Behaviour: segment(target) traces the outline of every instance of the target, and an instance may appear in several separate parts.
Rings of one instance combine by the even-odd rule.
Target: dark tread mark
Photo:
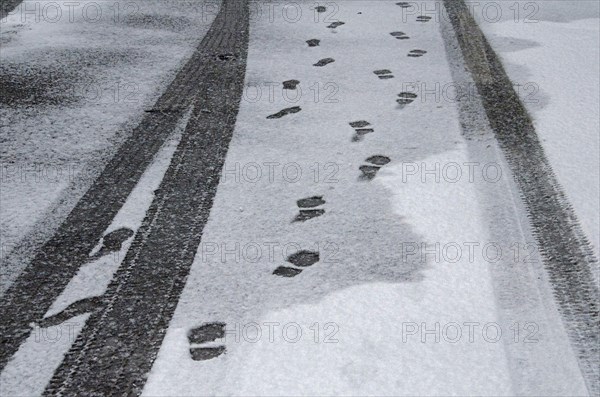
[[[213,342],[218,339],[225,337],[225,330],[226,324],[221,322],[216,322],[214,323],[208,323],[190,330],[187,335],[189,344],[201,344],[209,342]],[[226,352],[226,346],[206,347],[199,347],[191,347],[190,352],[191,358],[195,361],[202,361],[212,359],[217,357]]]
[[[399,2],[395,4],[399,6],[402,8],[410,8],[411,6],[412,5],[407,2]]]
[[[362,173],[361,177],[359,177],[363,180],[370,180],[374,179],[374,178],[381,167],[377,166],[367,165],[362,165],[358,168]]]
[[[351,122],[349,123],[351,127],[356,128],[362,128],[370,125],[370,123],[366,121],[362,120],[358,121]]]
[[[103,244],[99,251],[93,256],[95,258],[103,256],[109,253],[119,251],[121,248],[123,243],[134,235],[134,231],[128,228],[120,228],[109,233],[103,237]]]
[[[390,74],[393,73],[389,70],[387,69],[383,69],[381,70],[375,70],[374,73],[375,74],[377,75],[379,79],[389,79],[394,78],[394,76]]]
[[[321,67],[334,62],[336,61],[332,58],[325,58],[320,60],[316,63],[312,65],[314,66]]]
[[[316,39],[311,39],[306,41],[309,47],[314,47],[319,46],[320,42],[320,40]]]
[[[303,222],[310,219],[323,215],[326,211],[323,209],[304,209],[307,208],[312,208],[320,206],[325,204],[327,202],[320,196],[315,196],[307,198],[298,200],[297,203],[298,207],[301,208],[300,212],[295,218],[293,222]]]
[[[212,342],[225,336],[225,330],[226,324],[221,322],[217,322],[213,323],[208,323],[198,327],[191,329],[188,333],[188,340],[190,344],[197,344],[209,342]]]
[[[222,53],[224,54],[219,54],[215,57],[219,60],[224,61],[228,61],[235,60],[236,58],[236,56],[234,54],[230,53]]]
[[[319,206],[325,204],[326,202],[327,201],[323,200],[323,196],[314,196],[308,198],[297,200],[297,204],[299,208],[311,208]]]
[[[411,38],[405,33],[400,31],[394,31],[396,32],[391,32],[390,35],[396,38],[402,40]]]
[[[206,347],[190,348],[190,352],[191,358],[195,361],[203,361],[215,358],[223,354],[226,350],[226,346],[219,346],[217,347]]]
[[[373,133],[375,129],[369,128],[361,128],[364,127],[370,126],[370,123],[366,121],[362,120],[359,121],[352,122],[348,123],[354,128],[355,128],[355,134],[352,138],[352,142],[357,142],[361,141],[366,134]]]
[[[315,10],[319,13],[327,12],[325,11],[327,10],[325,6],[317,6],[316,8],[315,6]]]
[[[366,161],[372,164],[380,166],[383,166],[389,163],[391,160],[389,157],[380,155],[375,155],[366,159]]]
[[[313,265],[319,261],[319,253],[313,251],[303,250],[289,256],[287,260],[289,262],[296,266],[301,267],[308,267]]]
[[[366,159],[365,161],[375,165],[363,165],[358,168],[362,173],[359,179],[362,180],[373,180],[381,168],[383,166],[389,163],[391,160],[389,157],[380,155],[375,155]]]
[[[327,28],[335,29],[336,28],[345,24],[345,22],[340,21],[336,21],[327,26]]]
[[[96,296],[94,297],[86,298],[73,303],[60,312],[50,317],[45,318],[38,322],[38,324],[41,328],[45,328],[58,325],[74,317],[87,313],[91,313],[100,309],[104,302],[104,296]]]
[[[403,92],[399,94],[398,93],[399,100],[398,98],[397,103],[403,106],[407,105],[413,102],[417,98],[417,94],[416,94],[409,92]]]
[[[267,119],[278,119],[289,114],[292,114],[297,113],[301,111],[301,107],[295,106],[297,107],[286,108],[274,114],[267,117]]]
[[[416,50],[412,50],[406,55],[409,57],[420,57],[427,53],[428,52],[424,50],[414,49]]]
[[[308,210],[300,210],[300,213],[294,218],[294,222],[303,222],[313,218],[319,217],[325,213],[325,209],[312,209]]]
[[[319,253],[312,251],[303,250],[291,255],[287,259],[287,261],[298,267],[308,267],[313,265],[319,261]],[[303,269],[291,268],[293,267],[279,266],[272,274],[282,277],[294,277],[301,273]]]
[[[433,18],[430,16],[417,16],[416,22],[427,22]]]
[[[271,274],[276,275],[282,277],[294,277],[301,273],[303,269],[290,268],[292,267],[290,267],[281,266],[274,270],[275,271]]]
[[[283,82],[283,88],[286,89],[291,90],[295,90],[297,85],[301,82],[297,80],[288,80]]]

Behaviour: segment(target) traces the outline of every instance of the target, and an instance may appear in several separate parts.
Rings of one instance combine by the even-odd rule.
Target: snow
[[[397,94],[414,86],[428,87],[469,78],[456,68],[456,55],[446,51],[443,23],[401,22],[401,9],[391,1],[336,1],[325,14],[315,14],[312,2],[303,1],[297,22],[294,5],[276,6],[273,20],[265,3],[252,20],[245,94],[215,200],[185,288],[143,392],[145,396],[250,395],[581,395],[587,392],[536,252],[533,265],[514,260],[510,247],[534,242],[509,169],[483,118],[477,120],[478,139],[466,139],[461,130],[461,110],[458,102],[421,95],[403,110],[396,105]],[[48,236],[92,181],[76,175],[94,176],[132,126],[163,89],[210,25],[203,13],[172,2],[146,1],[140,14],[166,17],[133,19],[129,25],[74,23],[22,23],[16,14],[3,23],[2,61],[12,66],[27,60],[31,70],[58,68],[47,54],[66,59],[74,52],[79,61],[68,63],[67,74],[82,69],[101,82],[138,82],[139,101],[37,106],[31,109],[3,109],[3,162],[26,165],[35,162],[77,171],[55,182],[10,176],[2,179],[2,242],[10,247],[37,234]],[[482,26],[501,55],[513,80],[540,84],[539,103],[528,105],[550,159],[589,236],[598,236],[598,107],[598,24],[572,2],[541,3],[541,23],[525,25],[508,20]],[[40,395],[87,318],[87,314],[68,320],[78,325],[57,343],[39,340],[39,329],[25,342],[0,376],[1,395]],[[137,231],[187,122],[184,117],[172,140],[166,143],[105,233],[125,226]],[[110,256],[85,264],[49,310],[48,317],[80,299],[102,294],[126,253],[130,239],[116,257]],[[208,345],[227,347],[225,355],[206,361],[192,361],[186,334],[194,327],[216,321],[227,323],[227,336]],[[271,273],[299,248],[320,251],[320,261],[293,278],[278,278]],[[303,223],[294,222],[298,199],[322,194],[326,214]],[[385,155],[391,159],[371,182],[359,181],[359,168],[371,155]],[[368,120],[375,131],[353,144],[350,121]],[[463,174],[456,182],[426,171],[456,163]],[[500,246],[506,254],[496,263],[482,247],[489,242]],[[503,173],[498,180],[487,181],[480,170],[492,163]],[[303,111],[272,121],[265,117],[293,105]],[[2,268],[3,281],[17,276],[22,264]],[[297,93],[281,90],[282,81],[300,79]],[[396,78],[382,81],[372,71],[389,68]],[[405,56],[413,48],[428,51],[421,59]],[[411,40],[396,40],[389,32],[406,31]],[[327,56],[336,61],[324,67],[311,66]],[[325,28],[335,18],[347,23],[335,29]],[[459,259],[448,259],[456,245],[462,248]],[[309,48],[304,41],[320,38],[320,47]],[[470,180],[467,164],[476,164],[475,180]],[[538,327],[533,336],[525,327],[526,322]],[[119,60],[98,65],[95,58]],[[472,259],[466,244],[476,243]],[[78,91],[86,84],[72,78]],[[432,10],[434,1],[422,3]],[[524,343],[529,335],[536,343]]]
[[[29,338],[24,342],[0,375],[0,395],[21,396],[41,395],[65,355],[83,328],[89,316],[87,313],[73,318],[58,325],[44,328],[32,323],[33,331]],[[176,129],[156,155],[153,161],[127,199],[123,207],[117,214],[104,234],[125,227],[135,231],[140,227],[154,196],[153,192],[158,188],[179,142],[184,129],[191,115],[190,110],[182,118]],[[103,295],[131,245],[133,238],[129,238],[122,246],[120,250],[93,260],[82,266],[47,312],[45,318],[58,314],[70,305],[82,299]],[[101,241],[91,255],[101,247]]]
[[[550,1],[535,2],[536,8],[525,9],[527,2],[495,2],[501,6],[503,19],[495,23],[495,18],[478,18],[479,24],[490,43],[501,58],[507,72],[513,83],[524,86],[517,91],[534,120],[536,130],[556,175],[573,207],[585,234],[592,243],[596,258],[600,257],[600,221],[599,208],[600,186],[600,64],[600,4],[596,1]],[[515,20],[515,4],[522,12]],[[524,16],[531,14],[527,23]]]
[[[9,105],[4,103],[0,111],[1,126],[0,239],[3,265],[0,269],[0,295],[29,261],[36,248],[48,238],[77,202],[121,144],[173,78],[175,73],[191,54],[209,27],[214,15],[185,3],[152,0],[141,2],[50,2],[59,7],[63,17],[56,19],[44,2],[23,2],[28,11],[38,7],[38,13],[26,14],[19,8],[1,22],[2,40],[1,49],[3,84],[12,81],[21,92],[28,87],[20,100]],[[92,11],[101,6],[99,21],[93,23]]]
[[[249,87],[242,104],[213,208],[185,288],[144,389],[145,396],[178,395],[571,395],[585,394],[585,386],[549,293],[542,284],[542,270],[512,263],[514,270],[503,270],[512,260],[506,256],[498,264],[484,259],[481,245],[495,241],[508,251],[511,244],[533,242],[523,211],[513,200],[517,197],[508,168],[488,130],[478,142],[467,142],[462,135],[456,102],[419,99],[404,109],[396,107],[396,95],[415,83],[431,86],[453,82],[438,24],[400,23],[400,9],[393,2],[338,2],[336,18],[347,23],[332,31],[325,27],[329,22],[315,23],[309,3],[302,3],[304,18],[292,24],[281,18],[253,20],[246,83]],[[226,345],[227,353],[209,361],[192,361],[186,334],[197,326],[216,321],[227,323],[227,336],[209,346]],[[321,247],[322,260],[292,279],[277,278],[271,274],[276,267],[285,264],[285,246]],[[416,255],[403,259],[407,244],[442,244],[480,243],[473,262],[464,251],[457,262]],[[405,179],[408,166],[440,167],[452,163],[460,164],[464,175],[457,184],[447,180],[422,182],[420,174]],[[315,195],[324,195],[326,214],[303,223],[290,223],[297,212],[296,200]],[[368,156],[386,155],[392,159],[370,183],[358,181],[358,168]],[[471,183],[467,177],[469,161],[480,166],[496,162],[502,171],[501,183],[488,183],[479,176]],[[368,120],[375,131],[354,144],[349,121]],[[296,78],[303,93],[297,100],[285,100],[280,82]],[[538,343],[522,344],[523,325],[529,321],[539,326]],[[334,84],[336,101],[315,100],[313,87]],[[274,121],[265,117],[291,105],[303,110]],[[328,184],[321,173],[315,180],[313,170],[333,163],[334,177]],[[301,177],[286,179],[281,169],[290,164],[301,171]],[[439,344],[431,334],[422,343],[420,330],[434,328],[439,323]],[[460,325],[462,335],[458,343],[448,342],[453,323]],[[379,80],[373,70],[390,69],[395,79]],[[423,58],[408,58],[407,51],[418,48],[429,51]],[[319,58],[334,57],[335,62],[321,68],[312,66]],[[396,40],[388,34],[400,30],[407,32],[412,40]],[[323,343],[326,323],[338,342]],[[336,255],[323,258],[324,243],[332,243]],[[469,341],[467,324],[478,323],[473,342]],[[261,246],[259,261],[243,248]],[[304,40],[321,39],[320,47],[308,48]],[[521,333],[517,342],[511,328],[517,322]],[[294,330],[302,329],[302,338],[294,343]],[[495,326],[503,330],[499,340],[494,341]],[[406,334],[415,323],[419,327],[416,335]],[[267,95],[272,82],[276,83],[272,96]],[[267,243],[277,248],[268,256]],[[315,328],[320,329],[320,339],[315,343]],[[277,164],[269,175],[267,163]],[[487,324],[487,339],[480,333]],[[258,86],[263,94],[255,100]]]

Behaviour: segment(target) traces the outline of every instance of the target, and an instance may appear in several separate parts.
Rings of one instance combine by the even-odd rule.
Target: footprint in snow
[[[332,58],[325,58],[320,60],[316,63],[312,65],[314,66],[321,67],[334,62],[336,61]]]
[[[370,126],[370,123],[366,121],[362,120],[358,121],[354,121],[349,123],[351,127],[355,129],[355,134],[352,139],[352,142],[357,142],[362,141],[364,135],[374,132],[374,129],[370,128],[364,128]]]
[[[128,228],[120,228],[105,235],[102,240],[102,246],[98,252],[92,256],[92,259],[96,259],[108,254],[111,253],[120,251],[123,243],[134,235],[134,231]]]
[[[408,39],[410,38],[406,33],[399,31],[395,31],[397,32],[392,32],[389,34],[397,39],[402,40]]]
[[[363,165],[358,168],[362,173],[359,179],[362,180],[372,180],[377,174],[380,169],[391,161],[389,157],[384,156],[380,155],[376,155],[369,157],[365,161],[371,164],[367,165]]]
[[[324,205],[326,202],[322,196],[314,196],[307,198],[301,199],[297,201],[297,205],[300,209],[299,214],[295,218],[293,222],[303,222],[316,217],[323,215],[326,211],[323,209],[314,208]]]
[[[327,28],[334,29],[345,24],[345,22],[340,21],[336,21],[327,26]]]
[[[430,16],[417,16],[416,21],[419,22],[423,22],[423,23],[427,22],[433,18]]]
[[[310,267],[319,261],[319,253],[312,251],[303,250],[291,255],[287,259],[288,263],[289,262],[296,267],[282,266],[278,267],[272,274],[282,277],[294,277],[301,273],[303,269],[298,269],[301,268]]]
[[[417,98],[417,94],[409,92],[403,92],[399,94],[398,93],[399,100],[398,98],[397,103],[403,107],[413,102]]]
[[[295,106],[297,107],[286,108],[278,112],[267,117],[267,119],[278,119],[289,114],[292,114],[297,113],[301,111],[301,107]]]
[[[412,50],[406,55],[409,57],[420,57],[427,53],[427,51],[418,49],[414,49],[416,50]]]
[[[283,88],[289,90],[295,90],[297,85],[301,82],[297,80],[289,80],[283,82]]]
[[[195,361],[203,361],[218,357],[226,351],[225,346],[221,345],[214,346],[210,343],[222,338],[225,336],[225,328],[226,324],[221,322],[216,322],[212,323],[208,323],[190,330],[187,335],[190,346],[190,352],[191,358]]]
[[[375,70],[373,73],[378,76],[379,79],[390,79],[395,77],[391,73],[391,71],[386,69],[381,69],[383,70]]]
[[[306,41],[309,47],[314,47],[319,46],[320,40],[316,39],[311,39]]]

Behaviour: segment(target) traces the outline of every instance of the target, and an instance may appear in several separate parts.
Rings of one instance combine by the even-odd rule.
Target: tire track
[[[211,29],[214,34],[205,50],[202,62],[196,65],[203,72],[199,91],[194,100],[192,116],[170,165],[128,253],[105,294],[105,306],[92,314],[45,391],[45,395],[139,395],[159,349],[183,288],[208,218],[235,123],[243,88],[248,42],[249,19],[247,2],[226,0]]]
[[[591,396],[600,393],[599,378],[600,331],[598,306],[599,294],[591,269],[597,265],[597,260],[559,183],[556,178],[537,135],[529,114],[519,99],[499,59],[472,17],[463,1],[445,0],[444,4],[456,34],[465,60],[480,93],[489,122],[510,166],[528,212],[529,219],[549,276],[556,300]]]
[[[8,289],[0,307],[0,371],[4,368],[7,362],[32,331],[30,324],[41,320],[53,302],[60,294],[82,264],[87,263],[88,256],[141,177],[144,171],[175,127],[181,116],[192,103],[201,88],[207,89],[205,81],[210,70],[209,66],[221,61],[210,57],[231,41],[225,16],[226,7],[222,7],[209,30],[189,60],[177,74],[172,82],[113,157],[99,176],[53,235],[41,248],[32,261]]]

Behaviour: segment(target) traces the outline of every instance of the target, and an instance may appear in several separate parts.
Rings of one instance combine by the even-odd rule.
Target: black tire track
[[[219,14],[194,53],[155,104],[152,112],[147,112],[144,117],[102,172],[54,234],[41,248],[32,261],[6,292],[0,310],[0,371],[4,368],[9,360],[32,330],[30,324],[39,321],[81,266],[89,260],[88,255],[97,243],[160,148],[174,129],[184,111],[191,105],[198,92],[210,89],[223,89],[223,95],[235,93],[234,86],[223,88],[222,84],[212,87],[215,82],[206,78],[225,62],[213,57],[216,52],[233,47],[243,47],[247,46],[246,15],[237,14],[239,27],[233,25],[232,18],[224,18],[225,7],[221,7]],[[241,51],[237,62],[245,63],[245,52]],[[244,30],[239,34],[233,34],[238,28]]]
[[[444,4],[462,50],[463,56],[479,91],[490,124],[511,168],[528,212],[528,216],[551,282],[556,300],[591,396],[600,394],[600,378],[599,357],[600,353],[599,294],[591,269],[598,264],[592,249],[582,230],[565,194],[557,180],[536,133],[531,118],[520,100],[498,57],[479,28],[462,0],[445,0]]]
[[[233,131],[242,95],[247,55],[249,20],[247,1],[225,0],[209,34],[208,44],[203,49],[201,61],[195,65],[202,73],[192,115],[167,171],[142,224],[121,266],[109,286],[105,296],[105,307],[91,315],[45,391],[45,395],[139,395],[157,354],[185,283],[211,209],[219,178]],[[218,55],[229,54],[225,58]]]

